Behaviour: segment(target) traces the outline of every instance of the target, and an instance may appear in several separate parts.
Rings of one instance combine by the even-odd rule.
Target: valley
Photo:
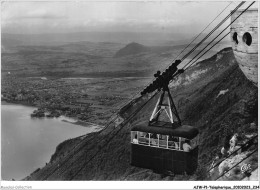
[[[171,46],[156,46],[146,47],[147,51],[132,54],[132,50],[136,49],[136,46],[143,46],[136,43],[131,43],[126,46],[124,44],[108,42],[74,42],[69,44],[46,46],[22,46],[11,44],[3,44],[4,50],[2,53],[2,67],[1,71],[2,77],[2,99],[9,102],[26,104],[38,107],[40,111],[44,111],[53,115],[63,115],[75,118],[82,121],[95,123],[104,126],[112,114],[116,112],[127,102],[151,81],[154,73],[161,68],[166,68],[172,60],[182,49],[185,45]],[[213,54],[219,49],[226,45],[226,43],[221,44],[208,55]],[[114,56],[121,51],[125,53],[120,56]]]

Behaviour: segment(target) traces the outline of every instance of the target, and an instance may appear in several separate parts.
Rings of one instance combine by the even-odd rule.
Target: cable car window
[[[159,147],[167,148],[167,135],[159,135]]]
[[[145,137],[146,133],[144,132],[139,132],[140,136],[141,137]]]
[[[179,143],[179,137],[169,136],[168,144],[168,148],[171,149],[179,150],[179,146],[180,148]]]
[[[180,136],[179,140],[179,144],[180,150],[183,150],[183,145],[185,141],[185,138],[181,138]]]
[[[149,134],[145,132],[139,132],[140,134],[140,136],[138,140],[139,140],[139,144],[141,144],[148,145],[149,143]]]
[[[138,138],[137,131],[131,131],[131,142],[135,144],[138,144]]]
[[[138,131],[131,131],[131,143],[133,144],[137,144],[146,146],[150,146],[160,148],[164,148],[173,150],[184,151],[183,146],[183,145],[187,139],[190,143],[188,144],[191,144],[191,141],[188,139],[180,137],[177,137],[169,135],[163,135],[154,133],[150,133]]]
[[[150,145],[153,146],[158,146],[158,138],[157,134],[153,133],[152,135],[151,133],[150,140]]]
[[[183,147],[183,151],[186,152],[190,152],[192,148],[190,144],[190,140],[186,139],[184,142]]]
[[[159,135],[159,139],[162,140],[166,140],[167,139],[167,135]]]
[[[179,142],[180,146],[180,150],[183,150],[183,144],[187,142],[189,142],[190,145],[190,140],[185,138],[181,138],[180,136],[180,141]]]

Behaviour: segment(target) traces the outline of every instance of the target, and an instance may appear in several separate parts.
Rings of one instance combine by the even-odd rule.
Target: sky
[[[107,2],[103,1],[44,1],[2,1],[1,8],[1,31],[7,33],[22,33],[26,34],[35,33],[61,33],[94,31],[97,32],[113,32],[117,31],[138,32],[192,32],[196,33],[200,31],[220,13],[231,1],[212,2],[190,1],[165,2],[155,1],[111,1]],[[220,18],[226,16],[239,2],[233,2],[226,10]]]

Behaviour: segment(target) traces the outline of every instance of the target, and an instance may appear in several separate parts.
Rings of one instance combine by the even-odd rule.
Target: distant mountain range
[[[162,56],[168,56],[172,54],[170,53],[177,51],[181,51],[181,49],[184,49],[187,45],[188,44],[176,45],[175,44],[177,43],[171,43],[174,45],[169,45],[161,46],[160,45],[156,46],[148,46],[144,45],[134,42],[127,44],[126,46],[120,49],[115,53],[114,58],[120,58],[126,56],[131,56],[139,54],[148,53],[153,54],[151,53],[159,54]],[[227,42],[223,42],[219,43],[219,46],[229,46],[229,43]],[[201,49],[202,48],[197,48],[191,55],[193,56],[197,54]],[[189,50],[195,46],[195,44],[191,44],[187,50]],[[213,48],[209,53],[209,54],[216,53]],[[206,46],[207,43],[203,43],[202,46]]]
[[[42,34],[16,34],[2,33],[2,45],[9,47],[15,45],[61,45],[67,43],[84,41],[99,42],[110,42],[127,44],[132,42],[136,42],[142,44],[150,46],[159,45],[179,45],[184,44],[190,42],[190,39],[193,38],[193,34],[169,33],[149,33],[127,32],[81,32],[77,33],[64,33]]]

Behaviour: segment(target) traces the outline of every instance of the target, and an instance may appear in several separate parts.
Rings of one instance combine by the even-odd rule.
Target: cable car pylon
[[[169,119],[172,125],[172,127],[181,126],[181,120],[178,113],[177,109],[175,105],[172,97],[168,86],[164,86],[166,87],[163,87],[163,91],[159,97],[159,98],[156,104],[149,121],[149,125],[153,126],[158,124],[160,122],[159,119],[160,116],[163,111],[165,112]],[[177,122],[175,121],[174,120],[173,115],[177,118]],[[164,101],[166,97],[168,95],[166,103],[165,101]]]

